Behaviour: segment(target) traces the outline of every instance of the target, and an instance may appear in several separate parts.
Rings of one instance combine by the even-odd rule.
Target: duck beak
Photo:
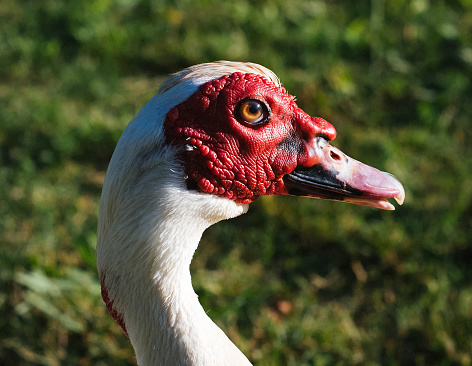
[[[310,155],[314,158],[315,164],[309,167],[299,166],[292,172],[283,177],[286,194],[300,196],[348,202],[358,205],[367,206],[388,210],[396,209],[387,199],[392,198],[401,206],[405,197],[405,192],[403,186],[393,175],[378,170],[349,157],[326,141],[323,137],[317,137],[315,142],[311,147]]]

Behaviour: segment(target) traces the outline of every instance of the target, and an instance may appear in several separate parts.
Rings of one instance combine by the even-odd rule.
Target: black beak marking
[[[338,172],[325,170],[321,165],[315,165],[311,167],[298,167],[291,173],[286,176],[286,185],[288,189],[288,193],[292,195],[303,196],[308,196],[313,195],[315,188],[317,194],[325,198],[340,200],[343,200],[343,196],[362,196],[362,191],[353,188],[337,179]]]

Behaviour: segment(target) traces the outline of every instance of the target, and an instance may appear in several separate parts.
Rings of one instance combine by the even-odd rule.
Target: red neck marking
[[[129,339],[129,337],[125,324],[123,316],[123,314],[119,313],[113,306],[113,300],[110,299],[108,294],[108,290],[106,286],[105,285],[105,275],[101,275],[100,277],[101,289],[101,294],[102,298],[106,305],[106,307],[109,313],[116,322],[121,328],[124,332],[125,334]]]

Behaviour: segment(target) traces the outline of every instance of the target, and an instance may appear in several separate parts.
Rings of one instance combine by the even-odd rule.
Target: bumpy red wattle
[[[170,109],[166,117],[164,125],[167,144],[185,146],[184,155],[186,175],[198,185],[200,190],[245,203],[250,203],[260,196],[282,192],[284,185],[282,179],[284,175],[293,171],[297,165],[311,166],[313,162],[310,152],[309,146],[313,137],[322,135],[331,141],[336,135],[334,127],[322,119],[310,117],[297,106],[292,97],[281,87],[277,86],[262,76],[256,74],[234,73],[208,82],[199,87],[197,91],[184,102]],[[235,109],[240,101],[246,98],[253,98],[267,103],[271,111],[271,117],[267,123],[257,127],[251,127],[240,123],[235,116]]]

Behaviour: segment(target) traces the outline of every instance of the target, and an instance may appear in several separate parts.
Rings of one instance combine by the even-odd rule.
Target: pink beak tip
[[[398,204],[402,205],[405,199],[405,191],[402,184],[400,182],[396,177],[389,173],[385,172],[383,172],[384,175],[392,184],[398,191],[397,195],[393,197]]]

